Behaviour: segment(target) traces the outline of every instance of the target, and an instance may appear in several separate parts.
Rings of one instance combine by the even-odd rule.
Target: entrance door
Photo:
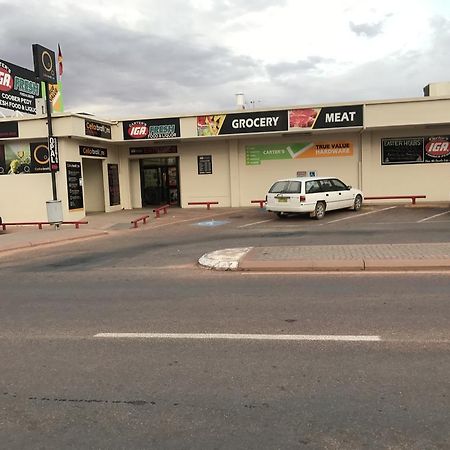
[[[165,204],[175,205],[179,205],[178,184],[178,172],[175,158],[156,158],[141,161],[141,180],[142,202],[143,206],[153,206]]]

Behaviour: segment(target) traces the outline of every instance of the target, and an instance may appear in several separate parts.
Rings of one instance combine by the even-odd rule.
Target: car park
[[[280,217],[285,217],[291,213],[309,213],[311,217],[318,219],[322,219],[327,211],[348,208],[358,211],[361,207],[363,202],[364,196],[361,190],[349,186],[337,178],[333,177],[298,177],[278,180],[271,186],[266,196],[266,210],[275,213]]]

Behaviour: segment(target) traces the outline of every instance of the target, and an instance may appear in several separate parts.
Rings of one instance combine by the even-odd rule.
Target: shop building
[[[243,110],[192,116],[134,119],[123,121],[111,121],[84,114],[53,114],[53,133],[58,139],[60,170],[55,174],[58,197],[62,202],[64,220],[80,220],[90,213],[168,204],[185,208],[190,202],[219,201],[219,207],[252,206],[251,200],[263,199],[273,180],[300,175],[336,176],[352,186],[362,189],[366,196],[411,195],[427,195],[426,201],[450,201],[450,89],[447,83],[427,85],[422,98],[292,107],[267,110]],[[48,161],[47,126],[45,116],[0,119],[0,214],[5,221],[47,220],[46,202],[52,198],[52,187]]]

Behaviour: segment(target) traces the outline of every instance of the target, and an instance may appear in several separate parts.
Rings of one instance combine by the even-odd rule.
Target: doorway
[[[103,182],[103,160],[98,159],[82,158],[83,178],[85,205],[85,209],[86,213],[97,212],[105,212],[104,180]]]
[[[173,157],[166,158],[153,158],[145,159],[140,161],[141,186],[142,206],[157,206],[165,204],[169,204],[175,206],[179,206],[179,188],[178,165],[178,159]]]

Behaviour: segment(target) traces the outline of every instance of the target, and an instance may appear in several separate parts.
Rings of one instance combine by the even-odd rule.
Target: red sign
[[[136,121],[138,122],[133,122],[129,125],[128,130],[128,135],[132,138],[138,139],[147,137],[149,133],[149,129],[146,123],[144,122]]]
[[[4,67],[0,67],[0,91],[6,92],[11,90],[13,87],[13,78],[11,75],[10,71],[9,71]]]
[[[450,155],[450,143],[447,139],[443,138],[436,138],[431,140],[426,144],[425,149],[427,155],[433,158],[442,158]]]

